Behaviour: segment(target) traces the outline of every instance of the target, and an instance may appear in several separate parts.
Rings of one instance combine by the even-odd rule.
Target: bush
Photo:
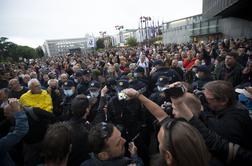
[[[138,42],[137,44],[137,39],[135,37],[131,37],[127,39],[126,44],[131,47],[133,47],[137,46]]]

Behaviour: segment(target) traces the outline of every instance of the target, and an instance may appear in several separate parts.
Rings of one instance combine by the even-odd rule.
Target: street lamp
[[[122,34],[120,30],[124,28],[124,26],[122,25],[117,25],[115,26],[116,30],[120,31],[119,32],[119,42],[122,43]]]
[[[147,42],[148,38],[148,22],[151,21],[151,17],[147,16],[141,16],[140,19],[141,27],[141,31],[143,28],[143,24],[144,22],[145,30],[145,39]],[[143,34],[143,30],[142,33],[142,38],[144,35]]]
[[[102,37],[103,39],[106,34],[106,31],[101,31],[99,32]]]

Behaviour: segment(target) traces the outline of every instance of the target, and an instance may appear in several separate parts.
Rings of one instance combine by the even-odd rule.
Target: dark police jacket
[[[113,96],[110,100],[108,104],[108,121],[109,121],[116,125],[121,129],[122,133],[122,134],[126,140],[127,140],[134,137],[141,129],[142,124],[146,123],[145,122],[144,116],[143,109],[139,100],[135,99],[129,100],[123,100],[119,101],[117,96]],[[125,135],[123,134],[127,134],[127,136]]]

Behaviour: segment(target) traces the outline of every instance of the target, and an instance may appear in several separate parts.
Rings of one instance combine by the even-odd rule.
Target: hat
[[[135,80],[131,82],[130,83],[129,87],[134,89],[142,93],[146,92],[146,89],[147,85],[143,82],[139,80]]]
[[[69,89],[74,86],[74,82],[71,80],[69,80],[63,84],[63,89]]]
[[[94,88],[95,88],[99,89],[101,86],[100,82],[99,82],[95,80],[94,80],[92,81],[91,81],[89,85],[89,89]]]
[[[81,76],[90,74],[90,71],[88,70],[84,70],[80,69],[79,71],[78,69],[75,75],[77,77],[81,77]]]
[[[201,65],[197,67],[197,72],[200,72],[209,73],[209,68],[205,65]]]
[[[117,83],[115,79],[113,78],[108,78],[106,82],[106,84],[112,85],[116,85]]]
[[[170,83],[172,81],[172,77],[160,76],[157,81],[156,84],[157,86],[161,86],[161,87],[165,86],[165,85]]]
[[[124,89],[129,88],[129,84],[128,80],[122,79],[121,79],[117,81],[117,85],[116,88],[119,92],[120,91]]]
[[[245,89],[236,88],[235,91],[236,92],[242,94],[247,97],[250,98],[252,98],[252,94],[250,93]]]
[[[165,63],[161,60],[156,60],[153,62],[153,66],[161,65],[161,66]]]
[[[137,73],[144,73],[144,68],[139,66],[139,67],[136,68],[134,72]]]

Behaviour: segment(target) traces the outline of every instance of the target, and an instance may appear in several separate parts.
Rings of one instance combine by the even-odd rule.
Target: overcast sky
[[[52,39],[83,37],[87,34],[99,35],[99,31],[106,31],[109,35],[118,33],[115,28],[116,25],[123,25],[125,29],[138,28],[140,16],[149,16],[157,22],[159,19],[159,23],[166,22],[202,13],[202,0],[123,0],[125,1],[119,0],[0,0],[0,37],[7,37],[11,41],[21,45],[27,45],[33,47],[37,47],[38,45],[42,45],[45,40]]]

